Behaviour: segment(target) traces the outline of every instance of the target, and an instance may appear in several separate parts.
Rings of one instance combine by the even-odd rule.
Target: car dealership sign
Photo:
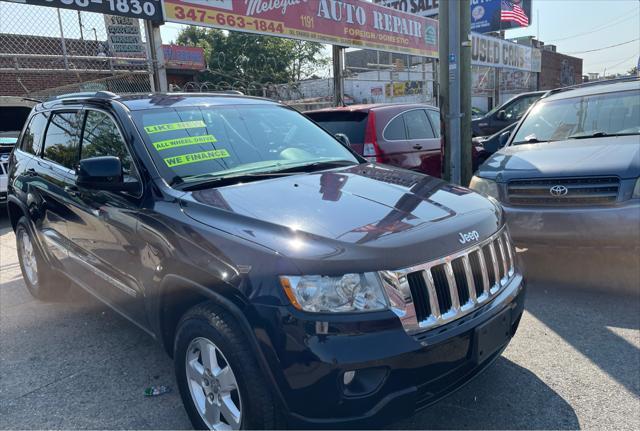
[[[438,57],[438,21],[398,11],[360,0],[225,0],[163,0],[165,20],[172,22],[292,38],[342,46],[367,48],[430,57]]]
[[[501,39],[487,36],[476,33],[472,33],[472,64],[477,65],[521,70],[535,72],[540,72],[541,65],[540,58],[540,52],[532,47],[521,45]]]
[[[162,9],[160,0],[7,0],[12,2],[25,4],[77,10],[85,12],[92,12],[136,18],[158,22],[162,22]]]

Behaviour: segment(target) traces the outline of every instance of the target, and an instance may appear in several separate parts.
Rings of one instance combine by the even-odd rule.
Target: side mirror
[[[508,117],[506,111],[504,110],[499,110],[496,115],[496,119],[502,121],[507,120]]]
[[[351,145],[350,140],[346,134],[342,133],[336,133],[335,136],[335,138],[339,140],[344,146],[349,148]]]
[[[123,179],[123,174],[121,161],[118,157],[110,156],[103,156],[84,159],[79,162],[78,175],[76,183],[78,187],[92,190],[115,191],[125,191],[130,189],[132,184],[137,183],[125,183]]]
[[[503,133],[499,136],[499,148],[502,148],[508,143],[511,133],[512,132],[508,131]]]

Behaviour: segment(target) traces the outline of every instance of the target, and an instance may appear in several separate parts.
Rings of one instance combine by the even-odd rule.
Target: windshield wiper
[[[540,140],[534,136],[530,137],[527,137],[525,140],[512,143],[515,145],[524,144],[536,143],[540,143],[551,142],[551,141]]]
[[[640,134],[640,133],[609,133],[602,131],[595,131],[593,132],[587,132],[571,135],[566,139],[584,139],[604,137],[610,137],[625,136],[636,135]]]
[[[324,161],[319,161],[286,167],[282,169],[275,171],[270,172],[285,173],[294,173],[311,172],[321,169],[346,166],[358,165],[358,163],[353,161],[347,160],[328,160]]]

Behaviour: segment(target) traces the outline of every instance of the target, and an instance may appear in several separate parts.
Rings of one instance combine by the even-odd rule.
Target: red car
[[[339,107],[306,112],[306,115],[333,134],[341,133],[346,135],[355,151],[369,160],[420,172],[437,177],[441,177],[442,167],[442,152],[440,134],[440,115],[437,107],[424,104],[370,104]]]

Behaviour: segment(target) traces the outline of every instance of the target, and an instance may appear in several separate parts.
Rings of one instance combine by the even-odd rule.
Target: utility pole
[[[168,85],[166,73],[166,66],[164,58],[164,54],[162,48],[162,42],[160,32],[160,26],[148,20],[144,20],[147,45],[147,53],[149,61],[150,61],[153,74],[152,85],[152,91],[157,92],[168,92]]]
[[[445,148],[443,178],[455,184],[462,185],[467,185],[471,176],[471,79],[470,0],[442,0],[439,6],[440,28],[439,57],[440,63],[440,105],[441,117],[444,123]]]
[[[459,33],[460,41],[460,58],[459,62],[460,82],[460,99],[462,116],[460,124],[461,156],[460,164],[461,168],[461,185],[466,186],[469,184],[473,173],[471,140],[472,132],[471,126],[472,112],[472,95],[471,80],[472,76],[471,63],[471,51],[472,47],[471,34],[471,15],[470,0],[460,0],[460,29]]]
[[[332,48],[333,64],[334,98],[334,102],[335,106],[344,106],[344,79],[343,75],[344,65],[344,48],[340,46],[333,45]]]
[[[442,127],[442,133],[444,141],[444,150],[442,166],[442,177],[446,180],[450,180],[451,176],[451,153],[450,149],[451,145],[451,131],[448,119],[449,107],[449,34],[447,30],[449,27],[449,10],[450,2],[446,0],[440,2],[439,7],[440,33],[439,31],[439,81],[438,93],[439,97],[438,104],[439,104]]]

